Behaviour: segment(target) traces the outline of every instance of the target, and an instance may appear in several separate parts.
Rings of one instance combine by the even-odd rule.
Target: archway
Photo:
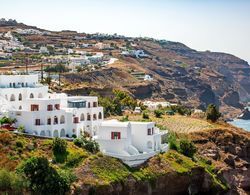
[[[54,130],[53,135],[53,137],[59,137],[59,135],[58,130]]]
[[[34,98],[34,94],[32,92],[30,95],[30,99]]]
[[[45,136],[45,131],[43,129],[40,133],[40,136]]]
[[[61,129],[60,136],[61,137],[65,137],[66,136],[65,129]]]
[[[15,101],[15,95],[13,93],[10,98],[10,101]]]
[[[48,129],[46,132],[46,136],[50,137],[51,135],[51,133]]]

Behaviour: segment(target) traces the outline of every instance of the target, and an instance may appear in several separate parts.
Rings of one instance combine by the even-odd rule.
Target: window
[[[121,139],[121,133],[119,132],[111,132],[111,137],[112,141],[114,139]]]
[[[31,107],[31,111],[39,111],[39,105],[32,104]]]
[[[54,125],[57,124],[58,124],[58,117],[56,116],[54,116]]]
[[[13,93],[10,98],[10,101],[15,101],[15,95]]]
[[[34,98],[34,94],[32,92],[30,95],[30,99],[33,99]]]
[[[36,119],[35,121],[35,125],[39,126],[40,124],[40,119]]]
[[[91,120],[91,116],[88,112],[87,116],[87,120],[90,121]]]
[[[65,118],[63,114],[60,118],[60,124],[64,124],[65,122]]]
[[[88,108],[90,108],[90,102],[88,102]]]
[[[79,123],[79,117],[74,117],[73,119],[73,123]]]
[[[55,104],[55,108],[56,110],[60,110],[60,104]]]
[[[93,102],[93,107],[97,107],[97,102]]]
[[[85,119],[84,118],[84,114],[82,113],[80,117],[80,121],[84,121]]]
[[[102,119],[102,113],[100,111],[98,117],[100,119]]]
[[[22,99],[22,94],[20,92],[18,99],[20,102]]]
[[[97,120],[97,117],[95,113],[93,116],[93,120]]]
[[[47,124],[50,125],[51,125],[51,118],[48,118],[47,120]]]
[[[150,128],[148,130],[148,135],[152,135],[152,132]]]
[[[53,109],[53,105],[47,105],[47,111],[52,111]]]

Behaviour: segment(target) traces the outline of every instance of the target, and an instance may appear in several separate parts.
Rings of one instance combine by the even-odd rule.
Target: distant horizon
[[[202,1],[194,0],[164,0],[153,1],[147,0],[128,1],[114,0],[71,0],[70,2],[65,0],[57,0],[51,1],[47,0],[34,2],[30,0],[25,0],[21,1],[15,0],[6,1],[0,0],[2,8],[0,14],[0,18],[14,19],[18,22],[44,29],[53,31],[72,30],[81,33],[87,33],[91,34],[95,33],[114,34],[116,33],[128,37],[147,37],[183,43],[189,47],[198,51],[208,51],[226,53],[236,56],[246,61],[250,64],[250,40],[249,36],[250,32],[250,1],[242,0],[235,2],[223,0],[206,0]]]

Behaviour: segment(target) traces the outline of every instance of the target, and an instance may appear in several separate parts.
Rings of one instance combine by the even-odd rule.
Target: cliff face
[[[151,40],[135,39],[134,41],[136,45],[133,49],[143,49],[150,57],[139,59],[114,55],[121,60],[119,63],[107,67],[103,70],[97,70],[91,73],[75,74],[76,78],[81,77],[85,80],[91,75],[92,81],[88,83],[90,88],[94,83],[100,87],[103,86],[105,80],[105,87],[116,88],[122,88],[128,91],[138,99],[164,99],[171,102],[177,102],[191,106],[205,109],[208,104],[212,103],[222,107],[222,113],[234,112],[238,114],[243,107],[242,103],[245,103],[250,100],[250,67],[247,62],[232,55],[222,53],[208,52],[199,52],[191,49],[181,43],[169,42],[164,42]],[[153,76],[154,81],[140,81],[131,75],[131,71],[139,71]],[[65,75],[66,81],[72,83],[75,79],[72,80],[72,76]]]
[[[221,179],[227,182],[231,189],[230,191],[234,194],[246,194],[250,193],[250,133],[235,128],[231,129],[229,126],[228,129],[216,129],[212,131],[196,133],[191,136],[193,140],[196,144],[198,148],[198,153],[210,159],[212,163],[216,166],[217,172]]]

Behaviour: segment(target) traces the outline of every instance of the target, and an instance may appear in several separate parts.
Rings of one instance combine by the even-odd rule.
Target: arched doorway
[[[40,133],[40,136],[45,136],[45,131],[43,129]]]
[[[54,130],[53,135],[53,137],[59,137],[59,133],[58,130]]]
[[[61,137],[65,137],[66,136],[65,129],[61,129],[60,136]]]

